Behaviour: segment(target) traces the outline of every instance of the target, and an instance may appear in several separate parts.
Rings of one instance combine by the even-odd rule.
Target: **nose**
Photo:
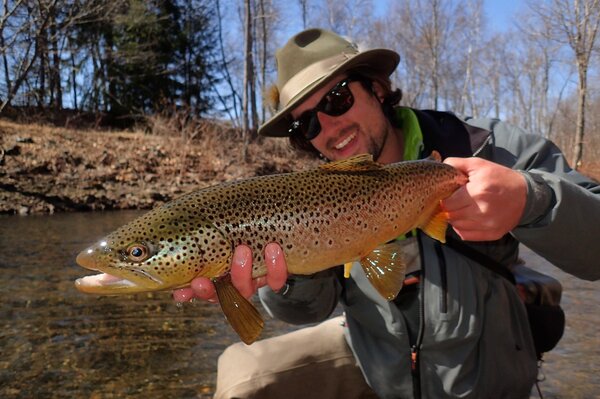
[[[81,266],[88,269],[96,270],[94,257],[93,255],[94,251],[91,247],[79,253],[76,258],[76,262]]]
[[[319,123],[321,127],[320,135],[327,136],[332,133],[331,132],[335,131],[336,126],[339,126],[342,122],[343,115],[339,116],[333,116],[326,114],[322,112],[317,112],[317,116]]]

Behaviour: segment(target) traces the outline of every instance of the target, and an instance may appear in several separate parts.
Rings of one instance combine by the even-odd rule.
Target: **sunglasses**
[[[348,84],[353,81],[360,81],[361,77],[348,77],[335,85],[320,101],[315,107],[302,113],[298,118],[292,121],[288,130],[290,135],[299,135],[303,137],[307,140],[311,140],[318,136],[321,131],[321,126],[318,119],[317,113],[320,112],[330,116],[340,116],[350,110],[354,103],[354,98]]]

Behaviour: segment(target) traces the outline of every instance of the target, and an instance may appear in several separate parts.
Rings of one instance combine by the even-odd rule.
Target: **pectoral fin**
[[[213,280],[219,301],[225,317],[244,343],[251,344],[258,338],[263,328],[264,324],[262,317],[256,308],[245,298],[241,295],[231,282],[231,277],[228,275],[225,277]]]
[[[426,221],[420,228],[429,236],[443,243],[447,242],[445,238],[448,224],[448,213],[442,210],[441,206],[438,206],[434,212],[431,218]]]
[[[397,243],[388,243],[378,247],[365,257],[361,259],[360,263],[367,277],[376,290],[387,300],[391,300],[395,298],[402,287],[406,269],[406,265],[402,259]]]

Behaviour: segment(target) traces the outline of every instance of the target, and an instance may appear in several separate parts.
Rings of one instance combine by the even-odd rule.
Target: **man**
[[[527,398],[536,378],[537,362],[526,314],[514,285],[456,247],[443,245],[419,232],[400,241],[405,251],[413,256],[405,286],[395,300],[389,302],[375,294],[360,267],[353,267],[351,279],[341,278],[335,268],[310,276],[287,276],[284,252],[279,245],[271,243],[264,248],[268,271],[266,278],[255,280],[250,278],[252,257],[249,248],[239,245],[232,259],[232,280],[246,298],[268,283],[271,288],[260,289],[260,297],[266,309],[274,316],[297,325],[325,320],[340,300],[345,313],[344,322],[326,322],[321,325],[246,346],[240,343],[228,348],[220,359],[216,398],[245,397],[372,397],[373,393],[356,371],[355,358],[367,383],[380,398],[445,397],[482,398]],[[493,119],[462,120],[450,113],[414,110],[397,106],[401,92],[392,90],[389,78],[400,60],[394,51],[379,49],[360,52],[343,38],[325,30],[311,29],[295,35],[277,54],[278,79],[275,99],[278,112],[258,130],[264,136],[288,136],[296,148],[317,153],[331,161],[370,152],[376,161],[384,164],[422,157],[437,149],[448,163],[465,173],[470,181],[442,203],[454,231],[447,234],[465,242],[486,260],[510,267],[517,262],[519,241],[564,270],[582,278],[597,279],[600,275],[596,237],[600,237],[600,186],[570,169],[554,144]],[[195,296],[215,302],[213,283],[205,279],[194,279],[191,288],[177,291],[174,298],[181,301]]]

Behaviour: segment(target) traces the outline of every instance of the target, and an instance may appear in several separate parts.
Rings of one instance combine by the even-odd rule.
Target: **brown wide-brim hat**
[[[271,99],[276,110],[275,115],[261,126],[258,131],[259,135],[281,137],[290,135],[288,130],[291,122],[290,112],[303,101],[326,84],[334,77],[348,70],[359,68],[366,68],[386,76],[390,76],[396,68],[400,60],[398,53],[387,49],[372,49],[360,52],[355,45],[334,33],[323,29],[310,29],[299,33],[293,37],[281,48],[276,51],[276,57],[278,76],[277,84],[272,88],[275,92]]]

